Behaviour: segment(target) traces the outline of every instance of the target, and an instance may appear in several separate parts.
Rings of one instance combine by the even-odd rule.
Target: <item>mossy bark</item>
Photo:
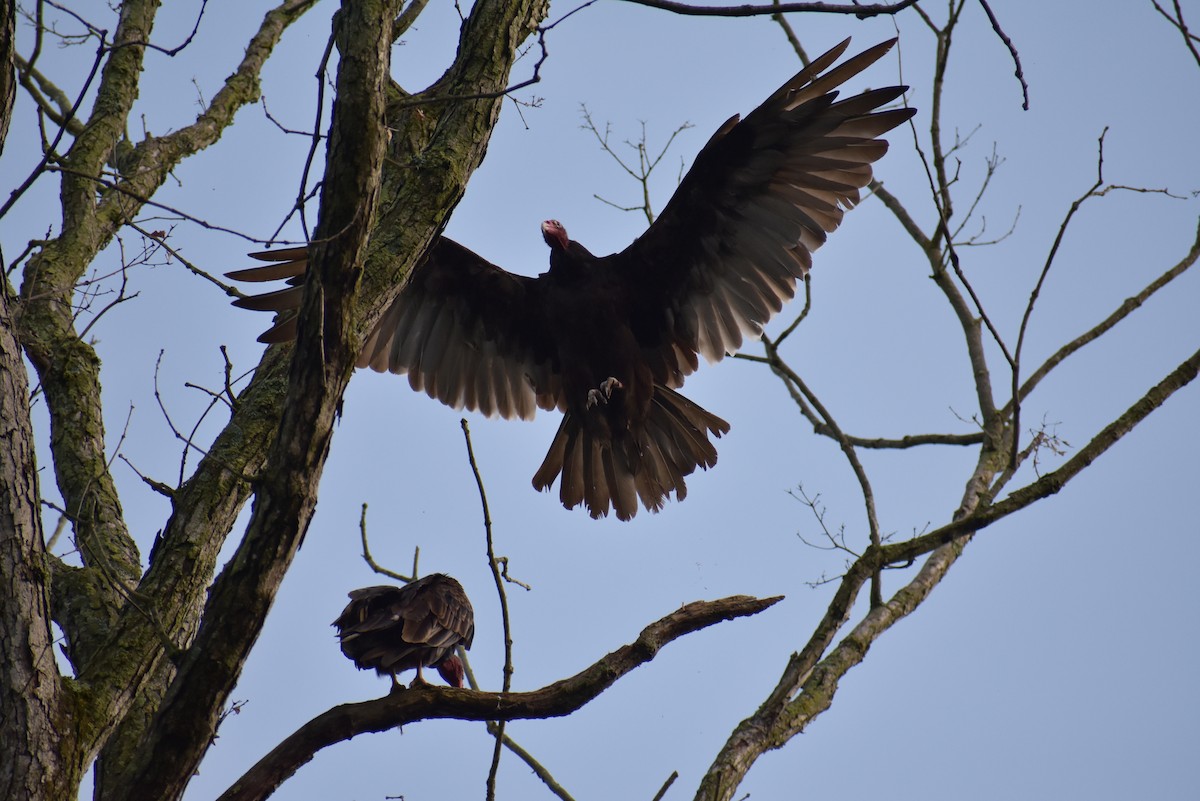
[[[50,416],[54,473],[69,515],[83,566],[71,567],[43,553],[32,446],[11,449],[4,477],[12,524],[4,531],[5,565],[28,580],[9,583],[19,602],[5,605],[3,656],[22,659],[28,670],[3,670],[3,747],[36,759],[9,761],[0,788],[30,799],[70,797],[93,758],[97,758],[96,798],[179,797],[210,743],[224,705],[311,516],[334,416],[364,330],[397,293],[404,277],[439,231],[483,157],[518,47],[548,11],[544,0],[481,0],[463,26],[457,61],[435,85],[413,98],[391,83],[385,68],[397,3],[384,0],[347,1],[341,16],[341,70],[347,77],[337,99],[312,289],[298,346],[269,349],[248,387],[238,397],[229,421],[189,479],[171,493],[172,511],[145,565],[129,533],[108,466],[100,395],[101,365],[94,349],[80,338],[72,316],[73,289],[101,249],[138,213],[176,165],[218,139],[238,109],[257,98],[259,72],[283,31],[316,0],[285,0],[267,13],[241,64],[193,124],[171,134],[134,143],[124,140],[158,0],[127,0],[122,6],[91,114],[64,155],[61,189],[64,225],[27,263],[13,311],[3,375],[25,377],[17,342],[38,372]],[[217,557],[251,492],[256,496],[254,517],[233,559],[214,583]],[[29,443],[27,387],[12,389],[1,420],[17,441]],[[63,678],[50,655],[50,619],[62,626],[76,679]],[[119,150],[118,177],[99,177]],[[385,167],[385,129],[392,133]]]

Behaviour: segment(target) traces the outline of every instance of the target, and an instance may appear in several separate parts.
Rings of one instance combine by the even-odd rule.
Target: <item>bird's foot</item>
[[[606,405],[611,397],[614,390],[619,389],[623,389],[623,385],[616,377],[610,377],[601,382],[598,389],[589,390],[587,400],[586,407],[590,409],[595,406],[602,405]]]

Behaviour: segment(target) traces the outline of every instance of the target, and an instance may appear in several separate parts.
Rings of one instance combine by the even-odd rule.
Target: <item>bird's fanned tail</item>
[[[657,384],[647,417],[640,429],[615,437],[588,430],[578,415],[569,411],[565,414],[545,459],[533,478],[533,487],[546,491],[561,475],[559,497],[566,509],[584,504],[593,518],[605,517],[611,508],[619,520],[629,520],[636,514],[639,500],[646,509],[655,512],[660,511],[671,492],[680,500],[687,496],[685,478],[698,467],[706,469],[716,464],[718,454],[708,434],[719,437],[729,431],[729,423],[670,389]]]

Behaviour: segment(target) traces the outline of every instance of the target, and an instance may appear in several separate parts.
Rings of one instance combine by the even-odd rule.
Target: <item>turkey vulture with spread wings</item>
[[[565,414],[533,485],[546,490],[561,473],[559,497],[567,509],[585,503],[592,517],[606,516],[611,506],[622,521],[634,517],[640,500],[648,510],[658,511],[672,491],[680,501],[686,495],[685,475],[715,465],[718,454],[708,436],[726,434],[730,425],[675,392],[698,365],[698,354],[713,363],[755,335],[790,297],[811,266],[811,256],[855,204],[888,146],[882,135],[913,116],[913,108],[879,109],[900,97],[907,87],[886,86],[839,101],[837,87],[882,57],[896,41],[883,42],[829,70],[850,43],[846,40],[799,72],[744,119],[734,115],[711,137],[655,222],[623,252],[599,258],[570,238],[556,219],[541,224],[550,251],[550,270],[534,279],[509,273],[445,237],[437,238],[412,271],[407,284],[367,337],[357,366],[408,375],[410,385],[451,406],[509,418],[532,419],[537,407]],[[291,278],[290,288],[237,301],[244,308],[277,311],[299,308],[306,261],[305,248],[252,254],[271,265],[229,273],[248,282]],[[296,320],[292,315],[259,338],[268,343],[294,339]]]
[[[348,593],[351,601],[332,625],[337,628],[342,652],[361,670],[374,668],[379,675],[391,675],[394,688],[399,686],[397,673],[416,667],[417,675],[414,684],[424,683],[421,667],[433,666],[449,685],[463,687],[463,665],[454,652],[459,643],[469,650],[474,636],[473,609],[459,581],[443,574],[432,574],[400,587],[385,585],[359,589]]]

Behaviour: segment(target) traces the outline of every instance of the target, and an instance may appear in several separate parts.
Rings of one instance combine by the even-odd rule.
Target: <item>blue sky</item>
[[[929,601],[880,639],[844,681],[832,708],[782,750],[763,757],[741,788],[753,798],[1195,799],[1194,749],[1200,738],[1194,566],[1200,558],[1200,530],[1188,499],[1200,481],[1196,458],[1200,394],[1187,387],[1058,495],[981,533]],[[732,728],[760,704],[827,605],[835,585],[809,586],[843,569],[843,556],[804,545],[820,535],[816,520],[789,490],[819,494],[828,524],[861,548],[865,527],[858,487],[842,455],[798,416],[782,385],[760,366],[728,359],[689,378],[684,394],[732,423],[714,470],[690,478],[688,500],[630,522],[594,521],[529,487],[559,420],[552,414],[525,424],[468,417],[489,497],[498,549],[531,592],[511,587],[517,690],[533,689],[580,670],[683,602],[740,593],[788,597],[756,618],[730,622],[680,640],[569,719],[515,723],[508,730],[578,798],[650,798],[674,769],[681,776],[666,798],[687,798]],[[996,325],[1010,341],[1064,213],[1096,178],[1096,141],[1106,126],[1105,180],[1173,191],[1187,200],[1122,191],[1088,202],[1066,236],[1028,332],[1026,364],[1036,365],[1181,258],[1196,235],[1200,72],[1172,29],[1148,5],[1069,2],[996,8],[1021,55],[1033,105],[1025,113],[1009,55],[973,3],[955,36],[942,130],[963,136],[958,208],[967,207],[994,147],[1004,161],[980,207],[988,237],[1016,227],[998,246],[961,249],[965,269]],[[622,142],[646,124],[652,144],[689,121],[652,187],[657,208],[666,204],[679,170],[731,113],[749,111],[800,67],[780,30],[770,21],[687,18],[608,1],[579,13],[550,33],[541,83],[517,94],[537,107],[506,105],[487,156],[448,225],[448,235],[509,270],[540,273],[548,255],[536,226],[552,216],[597,254],[622,249],[646,224],[595,199],[635,203],[639,192],[580,127],[581,103]],[[476,493],[456,412],[409,390],[405,379],[364,373],[352,380],[324,478],[317,514],[234,697],[248,703],[225,723],[187,798],[212,798],[296,726],[335,704],[381,696],[389,684],[343,659],[329,627],[351,589],[379,582],[359,557],[358,520],[364,502],[375,559],[406,572],[419,545],[422,572],[445,571],[461,579],[478,613],[472,663],[485,688],[499,688],[503,650]],[[972,431],[973,393],[962,337],[919,252],[878,201],[867,199],[814,257],[814,309],[784,353],[848,432],[863,436]],[[110,451],[131,418],[120,451],[144,473],[170,483],[179,472],[179,449],[153,400],[154,367],[172,419],[189,428],[207,401],[183,382],[219,387],[224,344],[240,373],[256,364],[264,317],[228,307],[227,298],[174,263],[132,273],[138,296],[98,322]],[[1046,422],[1074,450],[1194,351],[1200,338],[1200,280],[1193,269],[1108,336],[1064,364],[1023,407],[1026,423]],[[325,750],[275,794],[278,799],[480,798],[492,747],[482,725],[440,720]],[[267,238],[295,198],[308,140],[283,134],[251,107],[219,143],[183,166],[157,199],[214,223]],[[139,107],[146,129],[157,134],[186,124],[229,72],[267,3],[209,7],[195,45],[173,60],[151,54]],[[864,452],[884,530],[902,539],[949,520],[974,462],[970,448]],[[932,38],[911,11],[894,21],[805,16],[792,21],[811,55],[853,35],[852,53],[896,34],[926,153]],[[270,112],[292,129],[312,126],[316,69],[334,5],[324,2],[288,33],[262,80]],[[415,90],[438,76],[453,56],[458,20],[451,4],[432,4],[394,52],[393,75]],[[911,132],[899,129],[876,173],[928,231],[934,216]],[[182,223],[169,242],[214,274],[245,265],[252,242]],[[6,255],[58,224],[54,185],[43,183],[0,226]],[[114,467],[128,516],[146,552],[168,509],[120,462]],[[2,162],[6,186],[31,167],[31,115],[22,97]],[[551,798],[525,766],[506,753],[500,776],[501,798]],[[156,35],[170,45],[187,35],[197,2],[164,9]],[[849,91],[900,81],[892,55],[852,82]],[[71,64],[91,55],[61,50],[42,66],[74,91]],[[223,422],[216,413],[200,430],[205,442]],[[111,249],[96,266],[102,273],[120,264]],[[912,572],[886,574],[888,595]],[[526,78],[533,55],[518,64],[514,80]],[[1007,382],[993,347],[997,385]],[[1035,478],[1027,465],[1012,487]],[[574,7],[555,2],[552,20]],[[1043,471],[1063,460],[1045,453]]]

